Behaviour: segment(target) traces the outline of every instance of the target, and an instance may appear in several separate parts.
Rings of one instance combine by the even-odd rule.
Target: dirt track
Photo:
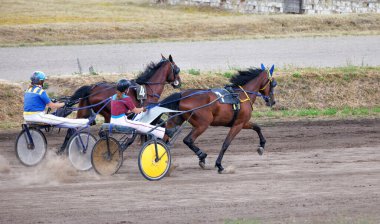
[[[130,150],[119,173],[111,177],[99,177],[93,172],[78,172],[73,169],[66,158],[56,156],[53,152],[63,138],[63,134],[48,135],[50,153],[40,166],[31,168],[23,167],[17,160],[13,150],[14,139],[17,133],[0,134],[0,223],[205,223],[222,223],[226,220],[238,218],[261,221],[265,223],[347,223],[363,221],[367,223],[380,223],[380,118],[372,119],[345,121],[323,121],[268,123],[262,126],[264,134],[267,138],[267,150],[261,158],[256,152],[257,136],[253,131],[245,130],[239,134],[227,152],[223,164],[231,173],[219,175],[213,167],[217,155],[227,132],[227,128],[210,128],[198,141],[199,146],[208,152],[208,170],[202,170],[198,167],[196,158],[179,140],[173,151],[174,163],[179,165],[171,175],[158,182],[148,182],[140,175],[137,165],[137,146]],[[184,130],[184,134],[190,130]]]

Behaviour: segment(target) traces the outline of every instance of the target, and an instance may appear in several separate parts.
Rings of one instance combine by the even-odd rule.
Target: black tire
[[[123,161],[123,153],[120,145],[118,141],[112,137],[108,137],[110,154],[108,151],[106,138],[102,138],[97,141],[92,151],[91,158],[91,162],[94,169],[98,174],[103,175],[113,175],[119,170],[122,165]]]
[[[159,161],[155,161],[156,156],[154,140],[148,140],[143,146],[140,151],[138,159],[138,163],[139,169],[142,175],[148,180],[152,181],[156,181],[162,179],[166,175],[170,168],[171,164],[171,154],[168,146],[161,140],[156,140],[157,144],[159,156]]]
[[[88,170],[92,168],[92,164],[91,159],[92,155],[92,151],[97,141],[96,137],[93,135],[87,132],[81,132],[72,136],[68,142],[67,150],[68,156],[69,159],[73,166],[78,170],[84,171]],[[81,138],[84,145],[84,146],[88,146],[84,154],[83,152],[83,148],[79,139],[80,138]]]
[[[45,136],[40,130],[33,128],[29,128],[29,131],[32,137],[34,144],[34,149],[28,149],[27,144],[27,138],[28,138],[25,130],[22,130],[19,134],[16,139],[15,145],[15,149],[16,155],[19,160],[23,165],[28,166],[35,166],[43,160],[46,154],[47,148],[47,141]]]

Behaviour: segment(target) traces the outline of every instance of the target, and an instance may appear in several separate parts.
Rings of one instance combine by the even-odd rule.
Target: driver
[[[62,103],[55,103],[51,101],[46,92],[42,89],[46,76],[43,72],[39,71],[34,71],[31,77],[31,84],[24,94],[24,111],[23,115],[26,122],[35,122],[48,124],[53,125],[63,125],[74,128],[82,127],[86,126],[90,119],[71,119],[62,117],[58,117],[51,114],[46,114],[44,111],[46,106],[47,106],[53,109],[57,109],[62,107],[66,104]]]
[[[118,80],[116,94],[112,96],[111,105],[111,119],[110,123],[112,124],[129,127],[133,128],[142,133],[146,133],[155,128],[152,132],[150,132],[158,138],[163,139],[165,134],[169,137],[173,136],[176,130],[175,128],[170,129],[166,129],[162,127],[156,127],[156,126],[141,122],[129,120],[125,113],[132,113],[138,114],[146,110],[144,107],[138,108],[135,106],[133,102],[128,95],[129,89],[131,85],[130,81],[124,79]]]

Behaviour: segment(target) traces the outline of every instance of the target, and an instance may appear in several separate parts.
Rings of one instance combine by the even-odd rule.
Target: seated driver
[[[118,80],[116,94],[112,96],[111,105],[111,119],[110,123],[112,124],[124,126],[133,128],[142,133],[146,133],[155,128],[152,132],[151,133],[158,138],[163,139],[165,134],[169,137],[173,136],[176,130],[175,128],[171,129],[166,129],[162,127],[157,127],[149,124],[131,120],[128,119],[126,113],[132,113],[138,114],[146,110],[144,107],[138,108],[135,106],[133,102],[127,94],[131,85],[130,81],[124,79]]]
[[[62,107],[66,104],[62,103],[53,103],[48,96],[46,92],[42,89],[46,76],[43,72],[37,71],[32,74],[31,78],[31,84],[24,94],[24,114],[23,114],[25,122],[34,122],[47,124],[54,125],[62,125],[73,128],[83,127],[86,126],[89,121],[88,119],[71,119],[62,117],[58,117],[51,114],[46,114],[44,111],[46,106],[47,106],[53,109],[57,109]]]

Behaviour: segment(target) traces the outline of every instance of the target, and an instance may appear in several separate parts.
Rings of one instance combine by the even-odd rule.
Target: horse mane
[[[238,86],[242,86],[249,82],[250,81],[256,78],[260,75],[263,70],[259,68],[250,68],[247,70],[239,70],[237,74],[230,78],[230,81],[233,85]]]
[[[98,82],[92,85],[92,88],[94,88],[98,86],[102,87],[106,87],[115,86],[116,84],[111,82],[103,81],[99,82]]]
[[[161,60],[161,61],[156,64],[157,63],[152,62],[149,64],[147,66],[144,72],[140,73],[136,80],[135,79],[136,83],[137,83],[141,85],[148,82],[148,81],[155,73],[161,66],[165,61],[166,60]]]
[[[92,88],[92,86],[84,85],[86,86],[83,86],[76,90],[74,94],[70,97],[70,102],[74,102],[80,98],[82,98],[90,94],[90,92]]]

